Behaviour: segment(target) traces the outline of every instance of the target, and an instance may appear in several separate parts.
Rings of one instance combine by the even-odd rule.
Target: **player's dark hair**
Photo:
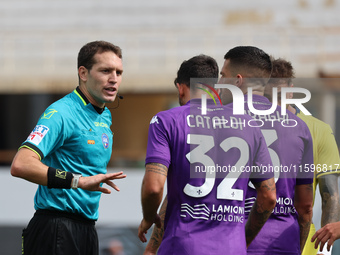
[[[189,87],[190,87],[190,78],[216,78],[216,82],[218,77],[219,71],[218,65],[215,59],[209,56],[201,54],[193,57],[188,60],[184,61],[181,65],[177,73],[177,76],[174,82],[176,86],[176,83],[185,84]]]
[[[293,67],[291,63],[291,62],[281,58],[279,58],[272,61],[272,72],[270,80],[267,82],[270,84],[274,84],[272,85],[278,84],[284,82],[288,84],[289,86],[292,82],[292,79],[295,78],[295,75]]]
[[[272,66],[271,59],[269,55],[265,52],[257,47],[251,46],[238,46],[231,49],[225,54],[224,59],[230,61],[230,70],[233,75],[241,74],[244,78],[258,78],[262,80],[263,86],[271,76]]]
[[[77,67],[83,66],[90,71],[92,67],[95,63],[94,55],[98,53],[101,53],[110,51],[114,53],[120,58],[122,59],[122,52],[121,48],[109,42],[103,41],[94,41],[86,44],[81,48],[78,54],[78,62]]]

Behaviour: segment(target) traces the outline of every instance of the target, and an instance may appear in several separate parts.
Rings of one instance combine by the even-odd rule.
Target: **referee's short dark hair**
[[[80,66],[84,66],[86,69],[91,70],[92,67],[95,63],[94,55],[97,53],[101,53],[110,51],[114,53],[120,58],[122,59],[122,51],[120,47],[113,44],[109,42],[103,41],[94,41],[86,44],[81,48],[78,54],[78,59],[77,64],[78,70]]]

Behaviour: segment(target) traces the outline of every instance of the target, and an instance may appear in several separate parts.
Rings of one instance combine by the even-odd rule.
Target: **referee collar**
[[[98,114],[102,114],[104,112],[105,108],[106,107],[102,108],[98,107],[90,103],[90,102],[80,89],[78,85],[76,89],[76,94],[78,94],[78,95],[83,102],[85,106],[86,105],[91,104],[95,110],[96,110]]]

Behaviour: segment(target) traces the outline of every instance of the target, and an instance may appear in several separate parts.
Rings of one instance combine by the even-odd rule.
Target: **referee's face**
[[[85,94],[88,98],[91,103],[103,109],[105,103],[113,102],[117,95],[122,79],[123,68],[122,59],[118,57],[114,52],[108,51],[109,52],[98,53],[94,55],[95,63],[90,70],[85,69],[85,80],[81,79],[84,81],[85,85],[83,88],[86,90]]]

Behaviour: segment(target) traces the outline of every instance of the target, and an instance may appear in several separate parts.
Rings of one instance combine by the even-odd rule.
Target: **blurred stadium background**
[[[312,94],[312,100],[305,106],[315,116],[330,124],[339,145],[340,139],[340,99],[340,61],[340,0],[289,0],[284,2],[259,0],[227,1],[220,0],[172,1],[150,1],[127,0],[123,1],[95,0],[72,1],[34,0],[1,0],[0,5],[0,118],[1,141],[0,146],[0,205],[0,254],[19,254],[21,247],[21,229],[26,225],[33,214],[33,197],[36,185],[10,177],[9,167],[16,150],[26,138],[44,110],[49,104],[70,92],[77,86],[77,75],[76,60],[79,49],[90,40],[107,40],[123,48],[124,74],[120,92],[125,98],[119,102],[119,107],[111,111],[113,116],[114,148],[109,171],[124,170],[128,176],[126,180],[118,181],[122,192],[103,197],[100,209],[100,218],[97,225],[100,239],[101,254],[109,254],[107,250],[111,240],[118,240],[123,244],[126,254],[142,254],[143,245],[137,240],[136,231],[141,218],[140,193],[146,147],[148,124],[154,114],[178,105],[173,80],[181,61],[202,53],[215,57],[221,68],[224,54],[231,48],[238,45],[255,45],[275,57],[282,57],[291,61],[296,71],[296,76]],[[108,107],[117,106],[116,102]]]

